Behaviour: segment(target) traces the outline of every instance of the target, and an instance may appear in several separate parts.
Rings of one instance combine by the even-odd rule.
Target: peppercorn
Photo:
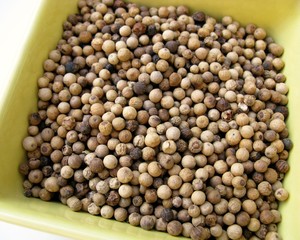
[[[145,215],[147,216],[142,216],[140,220],[140,226],[145,230],[149,230],[153,229],[155,225],[156,219],[155,217],[150,215],[151,216]]]
[[[194,227],[193,227],[190,233],[190,236],[192,240],[201,239],[209,239],[210,235],[209,231],[206,230],[208,229],[206,229],[199,225],[200,226]]]
[[[182,230],[182,225],[179,221],[175,220],[172,221],[167,224],[167,231],[170,235],[174,236],[177,236],[181,234]]]

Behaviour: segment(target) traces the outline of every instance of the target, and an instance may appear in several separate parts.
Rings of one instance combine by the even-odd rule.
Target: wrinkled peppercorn
[[[195,12],[192,16],[193,20],[194,18],[195,24],[199,25],[203,23],[204,22],[206,17],[205,13],[201,12]]]

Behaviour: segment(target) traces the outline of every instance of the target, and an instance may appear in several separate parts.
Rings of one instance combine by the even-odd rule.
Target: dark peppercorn
[[[217,216],[214,214],[210,214],[206,216],[205,219],[205,224],[210,227],[215,226],[217,222]]]
[[[47,123],[46,125],[45,121],[41,121],[38,126],[40,132],[43,132],[41,131],[47,127]]]
[[[258,152],[254,152],[254,151],[250,153],[250,160],[255,161],[261,158],[261,154]]]
[[[67,19],[68,23],[69,21],[74,27],[78,22],[78,20],[76,15],[74,14],[70,14]]]
[[[273,111],[277,112],[282,113],[285,119],[288,117],[289,113],[288,108],[285,106],[276,106],[275,110]]]
[[[107,194],[107,198],[106,203],[111,206],[115,206],[119,203],[120,199],[120,196],[117,191],[111,190],[113,191],[111,191]]]
[[[264,180],[264,175],[262,173],[254,172],[252,176],[252,180],[253,179],[255,183],[259,184],[260,183]]]
[[[126,123],[126,129],[130,131],[131,132],[132,132],[136,131],[139,125],[139,123],[135,120],[128,120]]]
[[[176,145],[178,153],[179,152],[185,152],[187,149],[188,145],[186,141],[182,139],[178,139],[180,140],[176,141]]]
[[[60,195],[65,198],[67,198],[71,197],[74,193],[74,188],[72,186],[68,185],[69,186],[65,186],[60,189]]]
[[[226,39],[220,36],[219,35],[217,40],[221,45],[225,43],[226,41]],[[229,65],[231,64],[227,65],[227,66],[231,66]],[[220,33],[219,34],[221,34],[221,30]],[[216,34],[218,35],[218,33]],[[228,58],[228,60],[229,60],[229,59]]]
[[[263,68],[266,70],[273,70],[273,65],[271,61],[264,61],[263,64]]]
[[[192,138],[193,136],[193,134],[190,128],[184,128],[180,129],[181,131],[181,136],[184,140],[188,140]]]
[[[21,163],[19,166],[19,173],[20,173],[25,176],[26,175],[28,175],[29,171],[29,167],[27,163],[28,162],[23,162],[25,163]]]
[[[252,66],[251,71],[255,76],[262,76],[264,73],[264,69],[262,65],[257,65],[259,66]]]
[[[44,166],[42,169],[42,171],[45,177],[50,177],[53,172],[53,170],[51,166]]]
[[[115,73],[116,71],[115,67],[111,64],[107,64],[105,67],[105,69],[106,69],[111,73]]]
[[[229,109],[230,109],[230,105],[228,101],[223,98],[221,98],[221,99],[217,101],[216,108],[221,112],[225,111]]]
[[[200,12],[195,12],[192,16],[192,17],[194,20],[196,25],[200,25],[203,24],[206,18],[206,16],[204,12],[198,11]]]
[[[34,126],[38,126],[41,122],[41,118],[39,114],[40,113],[32,113],[29,117],[29,124]]]
[[[32,196],[32,192],[31,189],[25,189],[24,192],[24,196],[29,198],[30,197]]]
[[[268,229],[266,225],[262,224],[261,224],[260,228],[256,233],[257,237],[261,239],[265,239],[266,236],[268,232]]]
[[[68,180],[64,178],[61,176],[60,175],[57,179],[57,182],[59,186],[63,187],[67,185],[68,184]]]
[[[102,160],[99,158],[93,158],[90,163],[89,166],[92,172],[97,173],[101,173],[99,172],[103,171],[104,167]]]
[[[127,4],[122,0],[116,0],[113,4],[113,9],[122,8],[126,8],[127,6]]]
[[[157,33],[156,26],[154,25],[149,25],[147,29],[147,35],[151,37],[155,35]]]
[[[67,62],[65,65],[65,69],[66,73],[77,73],[79,69],[79,65],[71,61],[72,62]]]
[[[50,158],[51,157],[42,156],[40,159],[40,166],[43,167],[51,164],[52,162]]]
[[[289,166],[288,162],[287,162],[284,160],[278,160],[275,165],[277,170],[281,173],[287,173],[289,170]]]
[[[133,86],[133,90],[135,94],[139,95],[143,95],[145,93],[146,89],[146,84],[142,82],[136,82]]]
[[[111,26],[107,25],[103,26],[103,28],[101,30],[101,31],[104,35],[106,33],[110,34],[111,32]]]
[[[91,130],[92,130],[88,122],[82,122],[81,124],[80,122],[79,130],[82,134],[86,135],[90,134]]]
[[[168,110],[164,109],[159,109],[158,113],[159,117],[160,118],[162,122],[167,122],[169,120],[170,116]]]
[[[145,52],[145,48],[141,47],[137,47],[134,51],[134,55],[138,58],[140,58]]]
[[[89,183],[77,183],[75,186],[76,191],[75,196],[79,198],[80,199],[84,197],[90,190],[88,184]]]
[[[135,23],[132,29],[132,32],[139,37],[139,36],[143,35],[146,31],[147,27],[146,25],[140,22],[136,23]]]
[[[155,64],[161,59],[159,57],[156,53],[154,56],[153,54],[152,60]]]
[[[236,91],[238,91],[242,90],[244,84],[244,80],[240,79],[236,81],[237,84]]]
[[[288,138],[286,138],[282,140],[284,145],[285,150],[289,151],[290,150],[293,148],[293,144],[291,140]]]
[[[133,160],[137,160],[141,158],[142,154],[142,152],[140,148],[134,148],[130,150],[130,156]]]
[[[113,33],[115,34],[118,33],[122,25],[117,23],[116,24],[112,24],[111,27],[112,34]]]
[[[179,45],[177,41],[168,41],[165,45],[165,47],[169,49],[171,53],[175,54],[177,52],[178,48]]]
[[[201,226],[196,226],[198,227],[193,227],[190,233],[190,235],[193,240],[199,239],[203,240],[202,239],[204,240],[209,238],[207,231]]]
[[[174,214],[172,210],[168,208],[164,208],[161,213],[161,215],[162,219],[166,222],[170,222],[170,221],[174,220]]]

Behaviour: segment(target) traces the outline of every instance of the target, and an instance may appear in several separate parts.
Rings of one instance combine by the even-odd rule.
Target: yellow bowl
[[[111,220],[107,220],[84,213],[74,213],[65,206],[59,203],[47,202],[23,196],[22,179],[17,170],[19,163],[25,160],[25,153],[22,149],[21,143],[26,134],[28,114],[36,110],[37,94],[37,78],[42,75],[42,64],[50,50],[54,49],[62,33],[62,23],[66,18],[68,14],[76,12],[77,1],[71,0],[43,0],[39,5],[38,11],[33,25],[19,61],[11,64],[14,73],[7,79],[9,86],[0,103],[0,220],[33,228],[77,239],[175,239],[165,233],[149,232],[129,225]],[[300,232],[298,224],[300,220],[299,208],[300,200],[300,192],[298,188],[300,181],[298,173],[300,166],[300,162],[297,158],[300,154],[300,128],[300,112],[298,108],[300,104],[300,83],[299,79],[300,47],[300,2],[296,0],[203,0],[199,1],[193,0],[186,1],[182,0],[166,0],[162,2],[158,0],[145,1],[141,0],[132,1],[149,6],[172,5],[185,4],[193,10],[201,10],[218,19],[225,15],[230,15],[243,24],[252,22],[267,29],[268,33],[272,37],[285,48],[284,59],[286,66],[284,70],[290,90],[289,95],[289,106],[290,112],[288,123],[291,137],[294,143],[294,148],[290,155],[289,161],[291,169],[285,179],[284,184],[291,194],[288,201],[280,206],[283,220],[279,228],[281,236],[286,240],[293,240],[300,239]]]

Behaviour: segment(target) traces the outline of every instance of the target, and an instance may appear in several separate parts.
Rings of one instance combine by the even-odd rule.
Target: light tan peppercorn
[[[117,166],[118,162],[117,158],[115,156],[111,155],[108,155],[104,157],[103,162],[104,166],[109,169],[113,169]]]
[[[127,183],[131,181],[133,177],[133,174],[131,170],[129,170],[131,169],[127,167],[123,167],[118,170],[117,175],[118,180],[122,183]]]
[[[150,133],[146,135],[145,140],[145,144],[148,146],[153,148],[159,145],[160,143],[160,139],[158,134],[154,133]]]
[[[107,205],[105,205],[101,208],[100,213],[103,218],[109,219],[112,218],[114,214],[114,210],[111,206]]]
[[[241,136],[239,131],[235,129],[230,129],[226,134],[226,140],[229,145],[233,146],[238,144],[241,140]]]
[[[166,185],[161,185],[157,190],[157,196],[162,199],[165,200],[170,198],[172,194],[172,190]]]
[[[148,168],[147,169],[149,174],[153,177],[157,177],[161,176],[162,172],[162,169],[159,163],[155,161],[152,161],[154,162],[150,162],[148,165]]]
[[[277,200],[280,201],[284,201],[288,199],[289,195],[288,191],[283,188],[278,188],[275,192],[274,194]]]
[[[232,239],[239,239],[242,235],[242,229],[239,225],[235,224],[232,225],[227,228],[227,233],[229,238]]]
[[[69,208],[73,211],[80,211],[82,208],[82,203],[77,197],[73,196],[67,199],[67,204]]]
[[[24,137],[23,144],[23,148],[27,151],[34,151],[37,147],[37,143],[34,137],[29,136],[25,138]]]

